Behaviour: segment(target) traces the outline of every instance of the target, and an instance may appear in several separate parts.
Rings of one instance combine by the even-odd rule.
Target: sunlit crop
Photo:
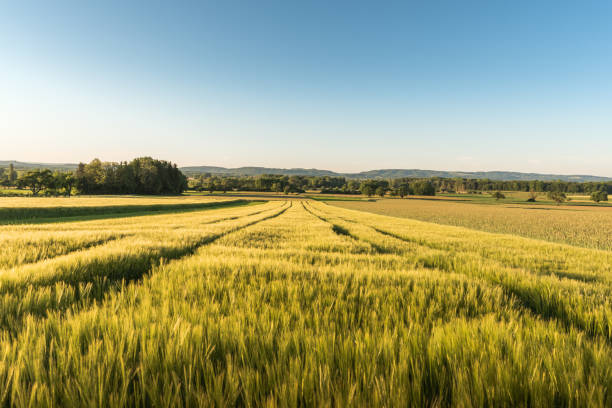
[[[521,406],[609,406],[612,402],[612,252],[590,249],[349,210],[314,201],[291,200],[167,214],[81,221],[0,226],[0,317],[0,400],[3,405],[28,406]]]
[[[483,205],[454,201],[435,200],[387,199],[374,202],[343,201],[333,202],[337,206],[391,216],[402,217],[448,225],[461,226],[485,231],[510,234],[585,247],[612,250],[612,207],[539,205]]]

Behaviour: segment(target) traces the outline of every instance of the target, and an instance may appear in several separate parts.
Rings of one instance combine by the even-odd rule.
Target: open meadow
[[[85,220],[20,220],[0,227],[0,403],[4,406],[391,406],[611,406],[612,398],[612,252],[356,211],[311,200],[295,200],[260,202],[239,201],[187,211],[117,214],[113,219],[97,213]]]

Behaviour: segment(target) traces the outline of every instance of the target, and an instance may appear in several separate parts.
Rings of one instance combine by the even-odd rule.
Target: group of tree
[[[608,194],[612,193],[612,182],[588,182],[584,183],[557,181],[502,181],[483,179],[445,178],[435,177],[431,178],[359,179],[329,176],[269,175],[247,176],[226,176],[207,173],[187,179],[176,166],[170,162],[144,157],[127,162],[105,162],[95,159],[88,164],[80,163],[75,173],[44,170],[16,171],[11,163],[8,168],[0,168],[0,185],[9,187],[28,188],[37,196],[42,192],[53,195],[70,194],[75,190],[84,194],[179,194],[187,188],[200,191],[251,191],[256,192],[299,193],[309,190],[317,190],[325,194],[355,194],[404,197],[411,195],[427,196],[439,193],[460,193],[487,192],[497,199],[503,198],[503,191],[518,191],[529,192],[529,201],[535,201],[538,194],[543,193],[556,202],[564,202],[569,194],[589,194],[594,202],[607,201]]]
[[[6,187],[15,186],[18,176],[18,172],[14,169],[14,165],[12,163],[6,168],[0,168],[0,185]]]
[[[595,202],[608,201],[608,195],[607,191],[599,190],[600,191],[595,191],[591,193],[591,199]]]
[[[435,186],[437,192],[460,193],[467,193],[476,191],[487,192],[503,191],[534,192],[546,193],[551,192],[560,192],[574,194],[589,194],[595,191],[605,191],[612,194],[612,181],[602,182],[571,182],[558,180],[554,181],[544,181],[538,180],[524,181],[520,180],[510,181],[504,181],[485,179],[443,178],[434,177],[429,179]]]
[[[75,190],[83,194],[181,194],[187,187],[187,179],[175,164],[165,161],[152,159],[148,157],[134,159],[130,162],[115,163],[111,162],[105,162],[95,159],[88,164],[80,163],[75,172],[52,172],[47,169],[40,169],[29,171],[21,171],[18,176],[11,164],[7,170],[0,168],[0,183],[5,186],[31,190],[32,194],[36,196],[42,193],[46,195],[63,195],[70,196]]]
[[[43,191],[48,195],[56,196],[60,195],[71,196],[75,183],[75,179],[73,174],[69,172],[52,172],[47,169],[38,169],[24,172],[9,185],[22,189],[30,189],[33,195],[36,196]]]
[[[29,189],[35,197],[42,192],[46,195],[51,195],[56,196],[61,195],[65,195],[69,196],[73,193],[76,181],[73,172],[64,172],[58,171],[52,172],[48,169],[24,170],[18,173],[11,164],[8,169],[0,168],[0,186],[11,188],[24,189]]]
[[[303,176],[260,175],[258,176],[228,177],[224,177],[207,174],[203,174],[188,181],[189,188],[198,191],[207,191],[211,192],[220,191],[224,192],[236,190],[243,191],[288,193],[302,193],[307,189],[312,188],[313,184],[317,184],[318,189],[334,183],[328,180],[324,180],[316,182],[310,178]]]
[[[505,196],[501,191],[497,191],[493,193],[492,196],[494,198],[497,200],[504,199],[505,197]]]
[[[566,194],[564,192],[558,191],[548,191],[547,196],[550,200],[554,201],[558,204],[564,202],[568,199]]]
[[[141,157],[128,162],[102,162],[98,159],[94,159],[88,164],[80,163],[75,173],[76,186],[80,193],[90,194],[181,194],[187,187],[187,179],[177,167],[176,164],[161,160],[157,160],[150,157]]]
[[[443,178],[436,177],[423,179],[416,178],[370,179],[362,180],[342,177],[318,176],[296,176],[270,175],[248,176],[228,176],[216,174],[206,173],[191,178],[189,184],[190,188],[203,191],[228,191],[232,190],[282,192],[286,189],[295,192],[302,190],[318,190],[322,193],[378,195],[381,191],[398,196],[415,195],[429,195],[437,193],[460,193],[508,191],[529,192],[535,197],[538,193],[559,192],[567,194],[590,194],[597,191],[603,191],[612,195],[612,182],[588,182],[542,181],[538,180],[528,181],[501,181],[485,179]]]
[[[189,179],[189,188],[195,190],[213,192],[241,191],[291,193],[300,193],[309,190],[317,190],[324,194],[363,194],[369,196],[377,195],[382,196],[389,194],[404,197],[408,195],[435,195],[435,186],[427,180],[412,180],[397,184],[395,180],[375,179],[361,180],[342,177],[318,176],[298,176],[268,175],[246,176],[224,176],[208,174],[203,174]]]

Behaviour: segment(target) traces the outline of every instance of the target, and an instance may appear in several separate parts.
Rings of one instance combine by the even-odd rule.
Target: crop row
[[[42,207],[0,207],[0,224],[17,224],[25,222],[48,222],[52,219],[60,219],[70,217],[79,217],[90,216],[105,217],[129,214],[148,214],[152,212],[170,212],[219,208],[247,204],[247,200],[228,200],[224,201],[215,201],[192,203],[152,204],[113,205],[97,206],[70,206]]]
[[[555,257],[568,247],[338,209],[317,203],[295,204],[266,204],[270,210],[225,221],[202,220],[194,213],[159,227],[172,237],[172,225],[187,223],[202,236],[213,233],[217,238],[174,260],[155,265],[141,279],[106,293],[101,301],[69,312],[48,310],[46,318],[27,317],[16,330],[6,330],[0,339],[0,397],[5,405],[181,406],[374,406],[609,406],[612,401],[612,355],[608,335],[582,327],[570,315],[567,321],[554,313],[548,318],[519,294],[530,279],[535,290],[563,293],[564,285],[585,287],[581,312],[592,313],[609,281],[607,269],[593,269],[605,252],[585,250],[570,254],[585,264],[555,264]],[[32,271],[29,290],[42,290],[39,271]],[[528,257],[528,253],[550,263],[545,267]],[[578,278],[558,276],[558,272],[578,273]],[[216,217],[232,217],[229,209]],[[175,230],[189,235],[183,224]],[[127,275],[130,269],[117,265]]]

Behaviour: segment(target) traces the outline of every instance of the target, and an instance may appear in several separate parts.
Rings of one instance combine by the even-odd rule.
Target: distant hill
[[[579,182],[589,182],[612,181],[612,177],[604,177],[588,175],[565,175],[530,173],[495,171],[476,172],[444,171],[412,169],[387,169],[373,170],[356,173],[340,173],[328,170],[297,168],[284,169],[282,168],[250,167],[229,168],[212,166],[187,166],[179,169],[188,176],[193,176],[206,173],[237,176],[252,176],[265,174],[288,175],[321,176],[340,176],[350,178],[366,178],[370,179],[383,178],[427,178],[431,177],[452,178],[457,177],[466,178],[500,180],[504,181],[523,180],[535,180],[550,181],[557,180]],[[11,163],[19,170],[38,169],[47,168],[53,170],[69,171],[78,168],[76,163],[31,163],[15,161],[0,161],[0,167],[6,167]]]
[[[206,166],[196,166],[192,167],[181,167],[180,169],[186,174],[190,175],[207,173],[240,176],[252,176],[266,174],[289,175],[322,176],[346,176],[346,175],[327,170],[296,168],[287,169],[260,167],[249,167],[229,168]]]
[[[48,169],[53,170],[68,171],[75,170],[78,165],[73,163],[35,163],[21,162],[12,160],[6,161],[0,161],[0,167],[8,167],[11,163],[16,170]]]
[[[366,171],[357,173],[339,173],[327,170],[295,168],[287,169],[259,167],[248,167],[230,168],[206,166],[181,167],[184,173],[191,176],[206,173],[237,176],[242,175],[251,176],[265,174],[290,175],[321,176],[341,176],[349,178],[400,178],[404,177],[415,178],[427,178],[431,177],[454,178],[454,177],[510,181],[517,180],[532,180],[551,181],[556,180],[582,182],[612,181],[612,178],[587,175],[563,175],[498,171],[476,172],[444,171],[412,169],[386,169]]]

